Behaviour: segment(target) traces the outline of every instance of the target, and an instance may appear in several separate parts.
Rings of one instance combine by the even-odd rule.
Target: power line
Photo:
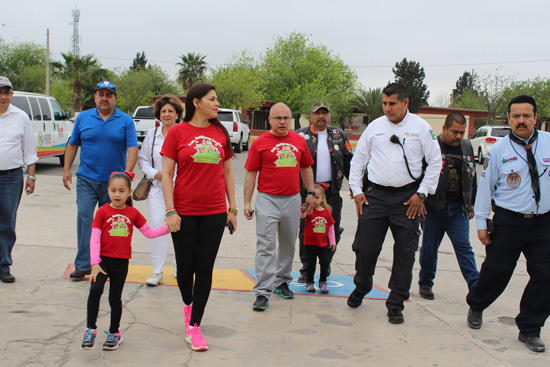
[[[428,64],[420,65],[423,67],[445,67],[464,66],[468,66],[491,65],[514,64],[532,63],[545,62],[550,62],[550,59],[545,59],[541,60],[534,60],[512,61],[488,62],[467,63],[449,64]],[[362,65],[354,66],[350,65],[350,67],[355,68],[384,68],[393,67],[396,65]]]

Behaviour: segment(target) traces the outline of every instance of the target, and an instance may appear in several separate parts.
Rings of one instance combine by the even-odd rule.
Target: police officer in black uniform
[[[314,160],[313,166],[314,182],[323,183],[327,186],[326,195],[327,203],[332,207],[332,215],[335,221],[335,228],[336,244],[338,244],[343,230],[340,226],[342,206],[343,201],[340,192],[344,176],[348,179],[351,160],[353,156],[350,143],[344,131],[340,129],[328,126],[331,121],[329,106],[326,102],[316,102],[311,106],[310,126],[296,130],[306,141],[307,145]],[[303,242],[304,221],[302,218],[300,228],[300,259],[303,265],[300,271],[301,275],[297,282],[306,283],[306,257]],[[302,183],[301,195],[304,203],[307,191]],[[335,252],[330,252],[329,262],[331,262]],[[330,266],[328,276],[330,274]]]

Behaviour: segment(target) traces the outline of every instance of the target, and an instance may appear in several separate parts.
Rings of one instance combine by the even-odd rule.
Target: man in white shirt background
[[[351,164],[349,180],[359,219],[356,235],[352,247],[356,255],[356,273],[354,280],[356,288],[350,295],[347,302],[348,306],[355,308],[360,306],[364,297],[372,289],[375,266],[389,227],[395,241],[392,274],[388,285],[391,291],[386,302],[389,322],[393,324],[403,323],[404,301],[409,298],[413,267],[420,234],[419,226],[424,200],[428,194],[434,194],[437,187],[442,161],[440,149],[435,135],[426,121],[408,111],[409,100],[407,91],[401,84],[392,83],[384,88],[382,101],[385,115],[369,124],[359,139]],[[363,187],[363,174],[368,176],[368,183]]]
[[[0,280],[5,283],[13,283],[15,278],[10,271],[10,267],[13,263],[11,254],[16,238],[15,228],[17,211],[24,188],[28,196],[33,193],[35,188],[35,164],[38,159],[31,123],[26,113],[11,104],[13,93],[13,87],[8,78],[0,76],[0,132],[0,187]],[[28,178],[23,182],[23,165],[28,167]]]

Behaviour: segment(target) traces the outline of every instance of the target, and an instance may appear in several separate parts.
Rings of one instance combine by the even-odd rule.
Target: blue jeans
[[[110,201],[107,188],[109,182],[100,182],[92,180],[82,176],[78,175],[76,184],[77,196],[76,194],[77,214],[77,237],[78,251],[74,262],[75,270],[86,271],[91,269],[90,260],[90,250],[91,226],[93,221],[95,208],[99,202],[99,208]]]
[[[22,168],[16,170],[0,176],[0,273],[9,272],[12,264],[12,258],[11,253],[16,240],[16,234],[15,230],[17,210],[21,199],[23,188],[23,177]]]
[[[469,289],[478,282],[479,274],[477,269],[474,254],[469,239],[469,219],[463,215],[462,206],[462,202],[455,202],[444,206],[440,211],[436,212],[428,211],[426,218],[422,222],[423,235],[422,246],[420,252],[420,269],[419,284],[420,288],[429,288],[433,287],[436,274],[438,251],[445,232],[451,240],[461,272],[468,285]]]

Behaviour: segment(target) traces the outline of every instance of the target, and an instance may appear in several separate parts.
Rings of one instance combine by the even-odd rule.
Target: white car
[[[68,116],[69,112],[63,110],[57,100],[53,97],[39,94],[15,91],[12,98],[12,104],[27,113],[32,124],[33,131],[35,138],[38,158],[55,157],[59,157],[60,166],[63,166],[66,146],[73,129],[74,122],[70,121]]]
[[[498,126],[489,126],[483,126],[478,129],[470,140],[472,144],[474,153],[476,156],[479,163],[483,164],[486,156],[491,146],[503,137],[507,136],[509,134],[510,128],[509,126],[500,125]]]
[[[218,113],[218,118],[223,125],[224,125],[228,132],[235,152],[239,153],[244,150],[247,151],[250,145],[250,137],[249,120],[245,121],[240,111],[229,109],[219,108]]]

